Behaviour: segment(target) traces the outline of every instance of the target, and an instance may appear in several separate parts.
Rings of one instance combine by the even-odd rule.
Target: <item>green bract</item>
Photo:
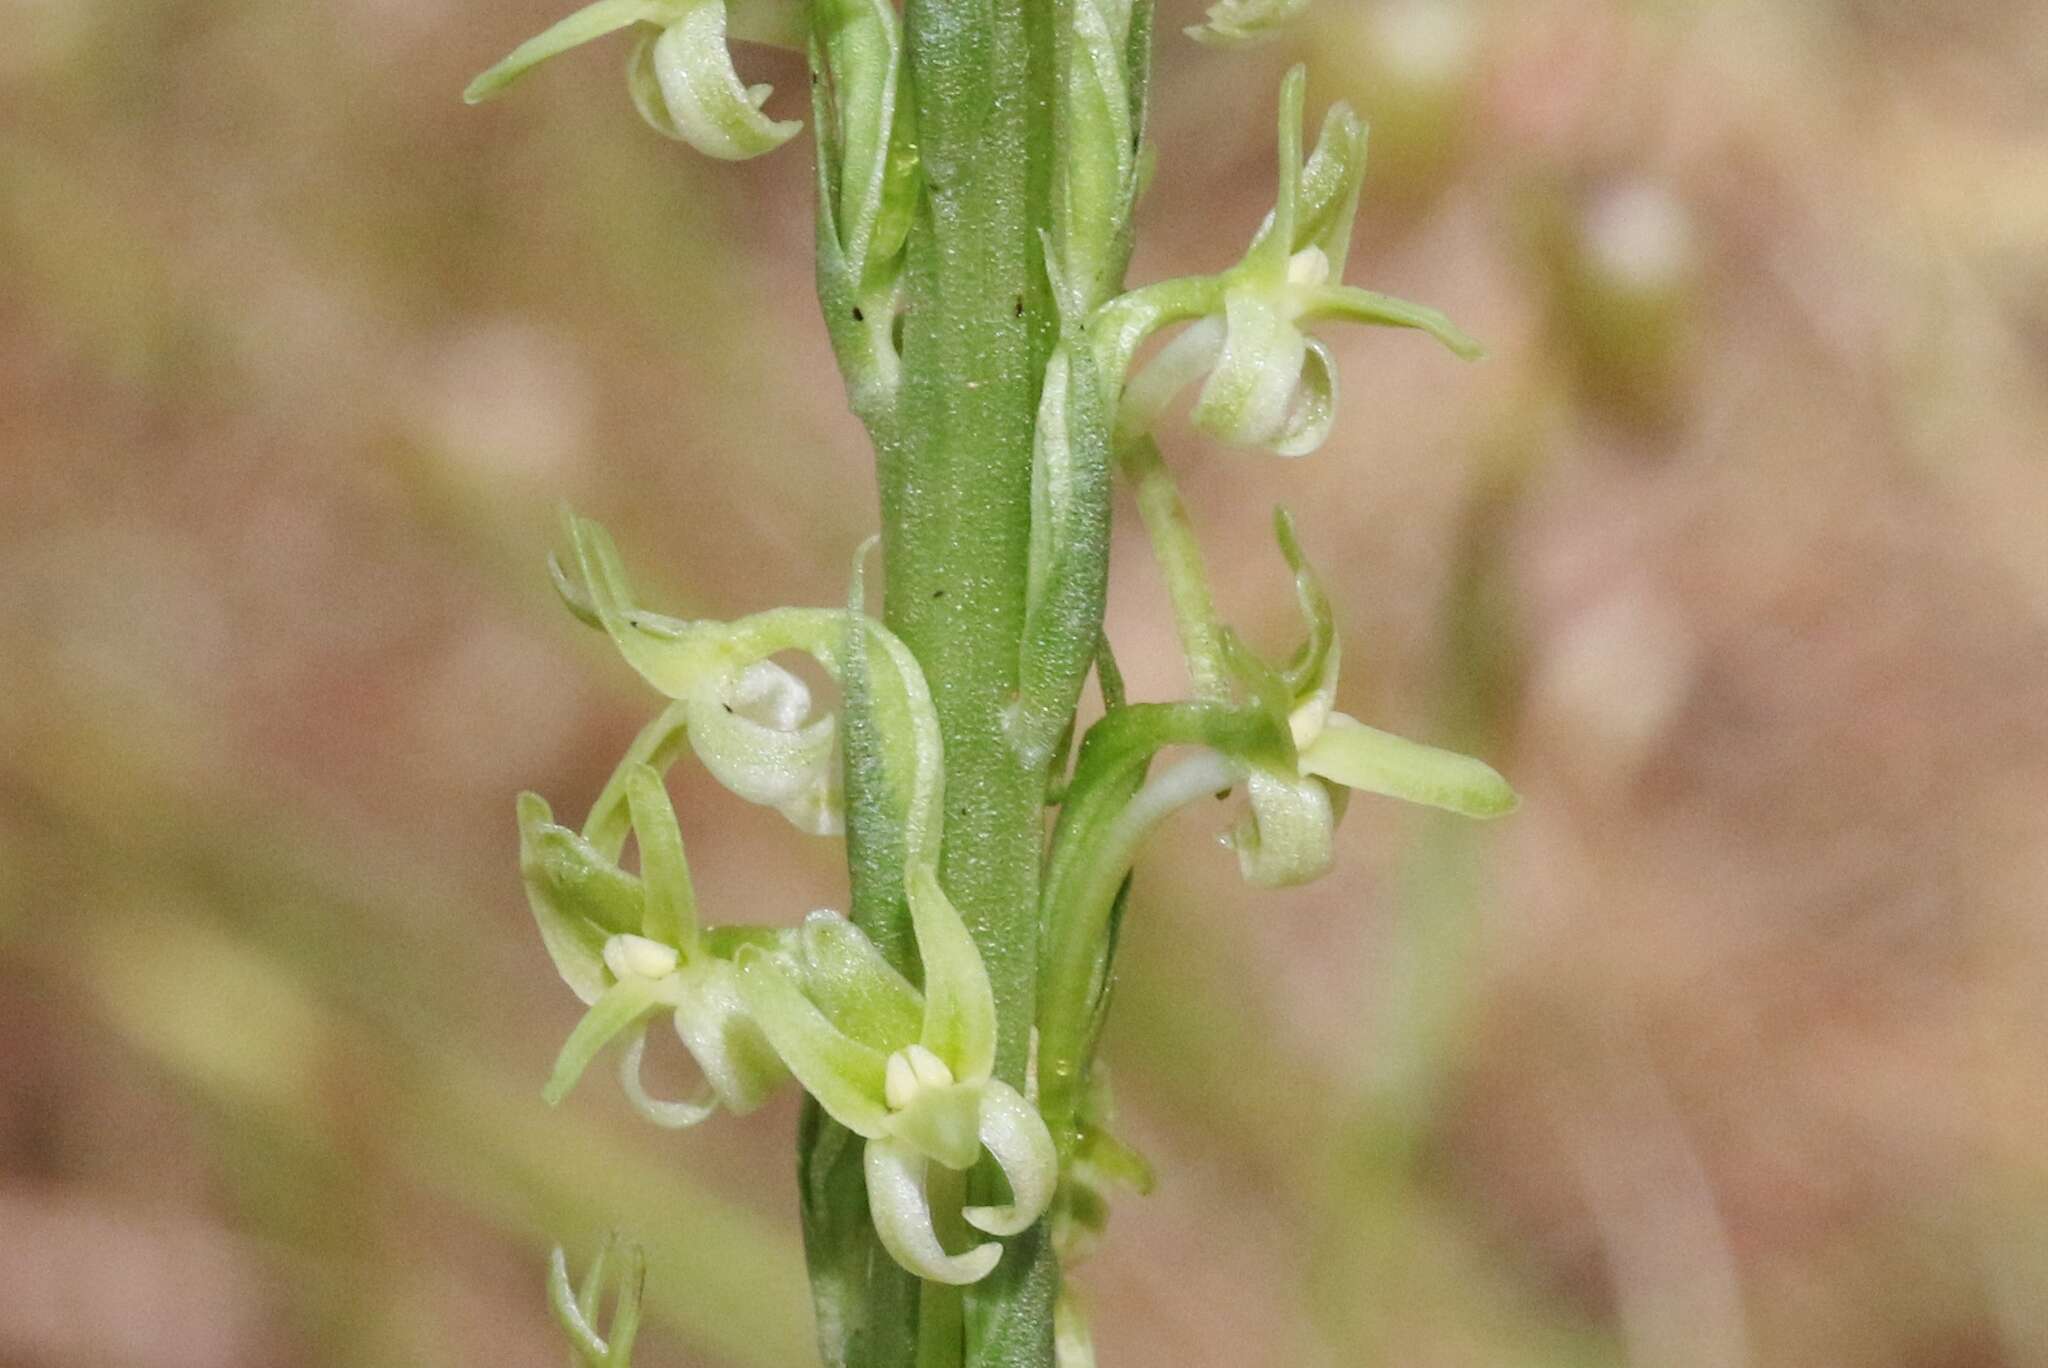
[[[738,161],[774,150],[798,132],[800,123],[767,119],[760,111],[772,89],[765,85],[745,86],[735,71],[728,48],[728,0],[598,0],[521,45],[469,84],[464,99],[474,104],[494,97],[540,63],[592,40],[631,26],[641,30],[628,65],[628,88],[637,108],[652,127],[713,157]],[[793,46],[802,42],[802,9],[790,0],[741,0],[733,27],[734,35]]]

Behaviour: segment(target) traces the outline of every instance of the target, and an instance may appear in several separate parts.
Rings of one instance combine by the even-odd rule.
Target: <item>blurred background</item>
[[[1267,507],[1290,504],[1339,604],[1349,712],[1493,759],[1526,797],[1515,818],[1480,830],[1367,799],[1352,804],[1338,877],[1278,898],[1241,888],[1206,816],[1184,817],[1142,873],[1109,1047],[1127,1130],[1163,1173],[1156,1196],[1125,1202],[1084,1278],[1106,1368],[1197,1364],[1941,1368],[2048,1362],[2048,10],[2034,0],[1323,0],[1290,42],[1245,58],[1180,40],[1198,5],[1166,0],[1141,281],[1233,262],[1270,201],[1272,92],[1290,59],[1372,117],[1374,161],[1352,279],[1444,307],[1492,349],[1468,368],[1410,334],[1339,332],[1347,399],[1331,446],[1293,464],[1170,441],[1229,610],[1273,647],[1295,630]],[[464,80],[558,13],[551,0],[0,0],[0,1364],[129,1366],[560,1364],[541,1293],[543,1251],[621,1226],[650,1246],[652,1314],[642,1364],[782,1368],[811,1356],[790,1171],[794,1101],[678,1136],[638,1125],[604,1078],[548,1112],[538,1085],[580,1007],[550,972],[516,882],[512,795],[527,786],[579,814],[654,701],[602,643],[559,610],[543,568],[561,499],[610,524],[654,603],[713,616],[840,599],[848,553],[874,526],[868,455],[840,395],[809,294],[807,147],[728,168],[661,141],[636,120],[610,49],[560,61],[502,104],[466,111]],[[773,920],[842,899],[836,849],[726,798],[685,765],[676,784],[701,895],[719,920]],[[1124,516],[1112,629],[1141,693],[1178,689],[1157,578]],[[803,81],[793,59],[745,57],[794,113]]]

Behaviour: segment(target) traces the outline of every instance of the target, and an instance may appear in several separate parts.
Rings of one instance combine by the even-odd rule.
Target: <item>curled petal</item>
[[[788,674],[770,662],[760,661],[731,678],[698,691],[689,708],[689,738],[698,758],[721,784],[745,800],[777,809],[797,828],[818,835],[839,834],[844,824],[837,718],[829,714],[800,727],[785,730],[746,712],[747,689],[755,689],[754,702],[777,714],[788,710],[787,692],[768,700],[759,693],[762,669]]]
[[[925,1014],[920,1042],[938,1056],[961,1083],[977,1083],[988,1078],[994,1064],[997,1030],[995,1003],[986,968],[968,929],[929,865],[914,866],[909,879],[909,904],[924,973]]]
[[[793,137],[802,127],[799,122],[770,120],[760,110],[772,88],[764,85],[746,86],[737,74],[727,45],[725,0],[694,0],[658,34],[645,34],[635,49],[628,68],[629,91],[643,116],[656,130],[685,142],[706,155],[725,160],[743,160],[772,151]]]
[[[1333,713],[1317,738],[1301,754],[1301,770],[1353,789],[1398,798],[1477,818],[1500,817],[1515,810],[1520,800],[1502,776],[1481,760],[1412,741],[1365,725],[1341,713]]]
[[[1307,337],[1305,357],[1296,392],[1281,431],[1269,447],[1274,453],[1286,457],[1307,455],[1320,448],[1327,439],[1334,424],[1340,380],[1332,355],[1324,343]]]
[[[717,1097],[709,1093],[696,1100],[669,1101],[655,1098],[646,1091],[642,1075],[646,1043],[646,1031],[644,1026],[622,1055],[619,1068],[621,1086],[635,1110],[655,1125],[668,1129],[684,1129],[699,1124],[714,1114],[718,1106]]]
[[[1204,43],[1217,46],[1248,46],[1269,41],[1278,36],[1280,29],[1308,9],[1309,0],[1219,0],[1208,8],[1205,23],[1185,29],[1189,37]]]
[[[556,1105],[573,1087],[595,1057],[613,1039],[636,1026],[652,1013],[672,1003],[673,981],[630,977],[610,986],[595,1000],[562,1047],[542,1095],[547,1104]]]
[[[890,1117],[884,1098],[887,1056],[842,1033],[803,993],[777,956],[754,947],[745,947],[736,959],[744,1004],[772,1047],[799,1082],[837,1122],[870,1139],[888,1133]]]
[[[1173,400],[1184,388],[1210,374],[1224,351],[1225,329],[1222,318],[1210,317],[1192,324],[1165,346],[1125,387],[1116,421],[1119,440],[1126,440],[1152,430]]]
[[[981,1143],[1001,1167],[1012,1189],[1012,1203],[1002,1207],[968,1207],[963,1214],[969,1224],[990,1234],[1007,1237],[1019,1234],[1037,1220],[1050,1205],[1058,1183],[1058,1154],[1048,1128],[1036,1109],[1017,1091],[996,1079],[983,1087],[979,1132]]]
[[[756,1109],[791,1073],[748,1010],[737,970],[726,961],[708,960],[684,969],[674,1019],[678,1035],[698,1063],[718,1100],[737,1115]]]
[[[1191,414],[1196,427],[1222,441],[1243,446],[1268,446],[1283,434],[1307,357],[1306,339],[1277,300],[1250,288],[1232,290],[1226,298],[1226,328],[1222,352]]]
[[[985,1278],[1001,1259],[1001,1245],[990,1241],[960,1255],[947,1255],[939,1239],[925,1185],[927,1160],[910,1146],[888,1139],[874,1139],[865,1146],[864,1163],[870,1212],[882,1245],[901,1266],[929,1281],[951,1285],[967,1285]]]
[[[1232,837],[1244,879],[1261,887],[1288,887],[1310,882],[1327,872],[1332,863],[1336,817],[1328,790],[1315,778],[1286,776],[1255,769],[1248,779],[1251,806]]]
[[[585,43],[639,22],[659,22],[673,12],[673,0],[601,0],[564,18],[540,34],[519,45],[502,60],[474,79],[464,92],[464,100],[472,105],[495,97],[542,62]]]

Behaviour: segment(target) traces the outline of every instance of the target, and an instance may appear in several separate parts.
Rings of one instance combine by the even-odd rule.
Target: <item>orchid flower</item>
[[[531,792],[519,798],[522,868],[533,911],[556,968],[590,1008],[562,1047],[543,1095],[550,1104],[559,1103],[605,1046],[625,1033],[638,1031],[621,1059],[620,1082],[637,1110],[659,1125],[677,1129],[704,1121],[721,1105],[738,1114],[753,1110],[789,1074],[747,1015],[730,955],[738,943],[777,933],[746,930],[700,932],[695,899],[676,818],[658,770],[630,754],[612,785],[623,791],[641,855],[638,879],[615,864],[619,837],[607,838],[607,801],[601,799],[583,836],[554,824],[545,801]],[[647,1021],[670,1013],[676,1033],[701,1068],[707,1088],[697,1099],[671,1102],[650,1097],[640,1080]]]
[[[1519,804],[1514,791],[1497,772],[1480,760],[1383,732],[1334,709],[1342,651],[1328,600],[1300,548],[1291,519],[1284,510],[1276,515],[1276,535],[1295,578],[1297,598],[1308,626],[1308,639],[1282,672],[1237,655],[1247,677],[1265,679],[1252,688],[1284,706],[1295,759],[1293,765],[1253,764],[1248,770],[1249,809],[1231,837],[1247,881],[1264,886],[1293,885],[1318,877],[1331,864],[1333,832],[1350,791],[1378,794],[1483,819],[1507,815]]]
[[[965,1253],[948,1254],[938,1236],[925,1180],[931,1163],[964,1172],[986,1151],[1007,1176],[1013,1199],[1006,1205],[968,1207],[966,1222],[992,1236],[1015,1236],[1033,1224],[1051,1203],[1058,1179],[1058,1157],[1045,1123],[1022,1093],[993,1076],[997,1023],[992,988],[972,938],[929,867],[920,865],[911,874],[910,905],[925,978],[921,994],[906,983],[885,998],[872,989],[882,979],[865,974],[869,995],[859,1011],[814,1000],[784,957],[757,947],[742,948],[738,960],[742,991],[753,1018],[799,1081],[834,1119],[866,1140],[864,1162],[871,1215],[884,1248],[903,1266],[934,1283],[967,1284],[984,1278],[1000,1259],[1001,1245],[991,1240]]]
[[[818,835],[839,834],[844,824],[838,718],[829,712],[814,717],[811,694],[801,679],[769,657],[789,649],[813,655],[828,671],[835,668],[839,640],[844,634],[844,616],[823,610],[783,609],[727,623],[676,619],[638,609],[611,537],[595,522],[570,516],[566,520],[582,587],[562,583],[574,603],[609,634],[627,661],[673,703],[635,745],[648,755],[671,755],[685,739],[714,778],[745,800],[774,808],[799,829]]]
[[[627,70],[629,92],[644,119],[657,130],[717,159],[742,160],[774,150],[801,130],[800,122],[771,120],[761,112],[772,87],[744,84],[735,71],[728,45],[729,36],[799,48],[805,40],[804,5],[798,0],[615,0],[597,0],[522,44],[468,86],[464,99],[473,105],[498,95],[542,61],[629,26],[640,31]]]
[[[637,1245],[608,1236],[597,1252],[579,1288],[571,1284],[565,1251],[558,1244],[552,1251],[549,1262],[548,1291],[550,1310],[569,1341],[578,1368],[629,1368],[638,1330],[646,1271],[645,1252]],[[608,1267],[616,1251],[621,1261],[615,1305],[608,1333],[601,1335],[596,1328]]]
[[[1102,375],[1125,376],[1145,338],[1174,323],[1192,323],[1128,381],[1117,418],[1120,445],[1148,434],[1179,392],[1202,381],[1190,418],[1198,429],[1228,444],[1262,448],[1284,456],[1301,456],[1320,448],[1332,429],[1338,400],[1338,374],[1329,348],[1304,330],[1313,323],[1347,321],[1423,330],[1467,360],[1480,355],[1480,348],[1438,311],[1342,284],[1365,164],[1366,129],[1355,114],[1341,102],[1330,110],[1314,153],[1303,162],[1301,133],[1306,83],[1305,69],[1296,67],[1283,85],[1279,126],[1280,160],[1278,198],[1243,261],[1219,275],[1168,281],[1131,292],[1103,306],[1090,326]]]

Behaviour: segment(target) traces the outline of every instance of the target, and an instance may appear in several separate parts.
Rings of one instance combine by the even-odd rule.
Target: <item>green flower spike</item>
[[[535,917],[561,976],[590,1007],[559,1053],[543,1095],[550,1104],[559,1103],[605,1046],[624,1033],[637,1032],[621,1059],[620,1083],[637,1110],[655,1123],[672,1129],[696,1125],[722,1106],[738,1114],[754,1110],[789,1074],[747,1015],[734,965],[714,950],[719,933],[702,934],[676,817],[657,770],[630,754],[613,786],[623,789],[640,850],[641,878],[624,873],[593,840],[553,824],[546,802],[529,792],[519,802],[523,872]],[[702,1070],[707,1087],[701,1098],[668,1102],[648,1096],[640,1079],[648,1019],[663,1012],[672,1013],[676,1032]],[[727,944],[771,933],[723,932]],[[602,827],[603,799],[591,825]]]
[[[986,972],[970,935],[928,865],[911,870],[910,905],[925,981],[915,1017],[892,1010],[831,1013],[800,986],[785,957],[750,947],[738,959],[746,1006],[793,1073],[834,1119],[867,1140],[864,1159],[870,1211],[883,1245],[902,1266],[930,1281],[957,1285],[979,1281],[999,1262],[1001,1246],[992,1240],[962,1254],[949,1254],[941,1245],[925,1183],[930,1163],[964,1172],[986,1151],[1003,1170],[1013,1193],[1009,1205],[967,1208],[964,1218],[977,1229],[997,1237],[1019,1234],[1035,1222],[1052,1202],[1059,1163],[1050,1133],[1031,1102],[992,1075],[996,1041],[995,1003]]]
[[[844,825],[838,719],[829,712],[814,717],[810,692],[799,678],[769,658],[782,651],[803,651],[832,668],[844,622],[840,616],[815,610],[781,609],[730,623],[681,621],[637,609],[614,543],[597,523],[569,516],[566,522],[592,612],[625,657],[654,687],[674,701],[639,744],[649,751],[672,751],[685,739],[711,774],[740,798],[778,810],[797,828],[819,835],[840,834]]]
[[[640,1247],[608,1237],[594,1258],[579,1289],[571,1286],[565,1251],[557,1245],[550,1255],[548,1284],[549,1308],[570,1342],[576,1363],[583,1368],[629,1368],[638,1328],[645,1277],[645,1257]],[[608,1265],[615,1251],[621,1251],[622,1263],[609,1337],[600,1336],[595,1329]]]
[[[1217,46],[1242,47],[1269,41],[1278,35],[1279,29],[1307,11],[1310,0],[1219,0],[1208,8],[1204,24],[1188,27],[1184,32],[1198,41]]]
[[[1276,203],[1242,262],[1221,275],[1164,282],[1132,292],[1104,306],[1090,326],[1103,375],[1125,375],[1145,337],[1177,322],[1193,323],[1128,381],[1116,421],[1120,441],[1129,442],[1150,431],[1178,394],[1197,381],[1203,382],[1190,416],[1197,428],[1225,443],[1299,457],[1320,448],[1332,429],[1338,401],[1338,375],[1328,346],[1303,331],[1310,323],[1343,321],[1420,329],[1468,360],[1481,354],[1478,346],[1438,311],[1341,284],[1365,165],[1366,127],[1346,105],[1332,107],[1313,155],[1303,162],[1301,134],[1306,82],[1305,68],[1296,67],[1283,84],[1279,129],[1279,187]]]
[[[659,131],[717,159],[742,160],[774,150],[801,130],[798,122],[770,120],[760,111],[772,88],[744,85],[735,71],[728,45],[729,35],[798,48],[804,41],[804,6],[796,0],[740,0],[728,15],[728,0],[598,0],[524,43],[473,81],[464,93],[469,104],[495,97],[543,61],[623,28],[636,27],[641,34],[631,53],[627,75],[629,92],[644,119]]]
[[[1310,635],[1287,668],[1278,672],[1240,655],[1241,673],[1251,677],[1253,691],[1282,700],[1295,753],[1293,767],[1255,766],[1248,772],[1249,809],[1232,837],[1246,880],[1266,887],[1299,884],[1320,876],[1330,864],[1333,832],[1349,790],[1382,795],[1483,819],[1507,815],[1519,804],[1514,791],[1496,771],[1478,759],[1411,741],[1366,725],[1334,708],[1342,652],[1328,600],[1299,546],[1290,516],[1283,510],[1276,515],[1276,536],[1295,577],[1297,596]]]

